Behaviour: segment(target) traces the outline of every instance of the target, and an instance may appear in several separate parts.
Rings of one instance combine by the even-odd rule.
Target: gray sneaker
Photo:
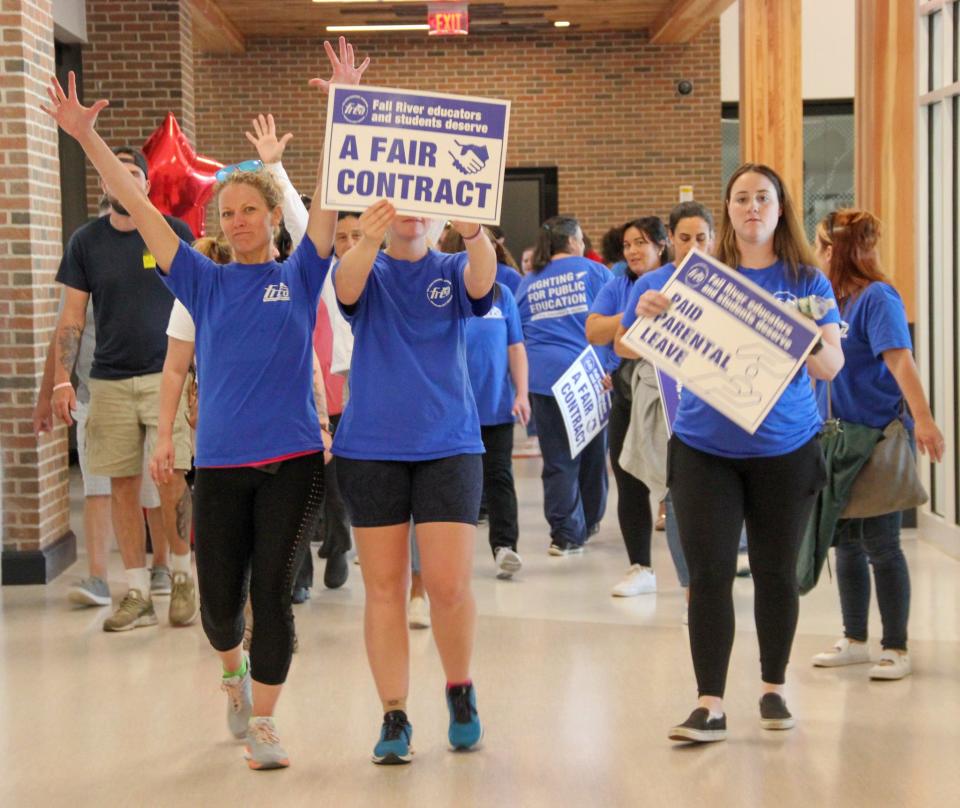
[[[166,566],[162,565],[156,565],[151,568],[151,579],[150,590],[152,596],[163,596],[170,595],[172,590],[172,581],[170,569]]]
[[[169,607],[169,623],[173,626],[187,626],[194,622],[199,614],[199,604],[196,592],[195,582],[191,576],[181,571],[173,574],[172,589]]]
[[[227,724],[229,730],[234,737],[242,740],[246,737],[250,718],[252,713],[252,690],[249,661],[247,661],[247,669],[243,676],[222,677],[221,688],[228,696]]]
[[[138,627],[156,625],[158,621],[151,600],[144,599],[139,590],[131,589],[123,598],[115,612],[103,622],[103,631],[116,632],[131,630]]]
[[[111,597],[106,581],[99,577],[90,576],[73,585],[68,593],[68,600],[74,604],[84,606],[106,606],[111,605]]]
[[[287,754],[280,744],[275,723],[272,717],[258,717],[250,719],[247,732],[246,758],[250,769],[263,770],[288,767],[290,763]]]

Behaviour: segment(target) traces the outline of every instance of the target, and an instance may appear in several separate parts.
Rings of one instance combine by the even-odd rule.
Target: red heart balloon
[[[187,223],[197,238],[203,237],[205,230],[205,206],[211,197],[216,184],[215,173],[224,165],[205,156],[198,155],[182,131],[173,113],[168,113],[162,124],[157,128],[144,145],[143,152],[148,162],[150,186],[149,197],[156,207],[165,214],[179,218]]]

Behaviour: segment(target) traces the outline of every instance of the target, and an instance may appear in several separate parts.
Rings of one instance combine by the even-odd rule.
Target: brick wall
[[[195,135],[192,26],[189,0],[87,0],[88,45],[83,50],[84,96],[87,103],[100,98],[110,99],[110,105],[98,118],[98,130],[110,146],[131,145],[140,148],[169,111],[175,114],[184,132],[192,141]],[[88,163],[87,179],[89,211],[94,214],[99,192],[98,178]]]
[[[68,513],[65,427],[39,440],[32,434],[32,411],[57,307],[52,283],[61,252],[59,178],[56,129],[37,105],[46,100],[45,87],[54,67],[52,0],[4,0],[0,17],[0,257],[0,459],[2,463],[2,510],[4,569],[10,554],[40,551],[69,532]]]
[[[680,183],[693,183],[697,198],[716,206],[721,194],[720,78],[719,23],[713,23],[689,46],[651,46],[643,33],[562,34],[557,32],[471,37],[467,40],[420,37],[353,39],[358,55],[371,55],[373,62],[363,79],[367,84],[506,98],[513,102],[508,160],[509,167],[555,166],[559,168],[560,210],[580,217],[585,230],[596,242],[606,229],[633,216],[652,213],[665,215],[676,201]],[[321,41],[314,39],[251,39],[241,55],[197,54],[194,61],[197,149],[227,164],[251,157],[251,148],[242,134],[253,114],[273,112],[283,130],[295,133],[284,160],[298,190],[312,194],[322,144],[324,105],[317,92],[305,84],[309,76],[329,74]],[[675,86],[681,77],[694,82],[694,94],[680,97]],[[216,221],[211,210],[207,223]]]

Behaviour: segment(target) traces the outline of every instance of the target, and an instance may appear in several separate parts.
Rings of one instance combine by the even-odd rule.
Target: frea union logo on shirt
[[[290,294],[288,286],[282,282],[277,284],[271,284],[266,287],[262,302],[290,302]]]
[[[452,282],[442,278],[438,278],[430,283],[427,288],[427,298],[430,303],[436,307],[440,308],[444,307],[450,303],[452,299]]]

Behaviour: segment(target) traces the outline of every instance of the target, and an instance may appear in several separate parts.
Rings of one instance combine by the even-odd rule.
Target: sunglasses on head
[[[252,172],[257,171],[263,168],[262,160],[256,159],[254,160],[248,160],[226,166],[218,170],[215,175],[216,182],[223,182],[232,174],[236,171]]]

